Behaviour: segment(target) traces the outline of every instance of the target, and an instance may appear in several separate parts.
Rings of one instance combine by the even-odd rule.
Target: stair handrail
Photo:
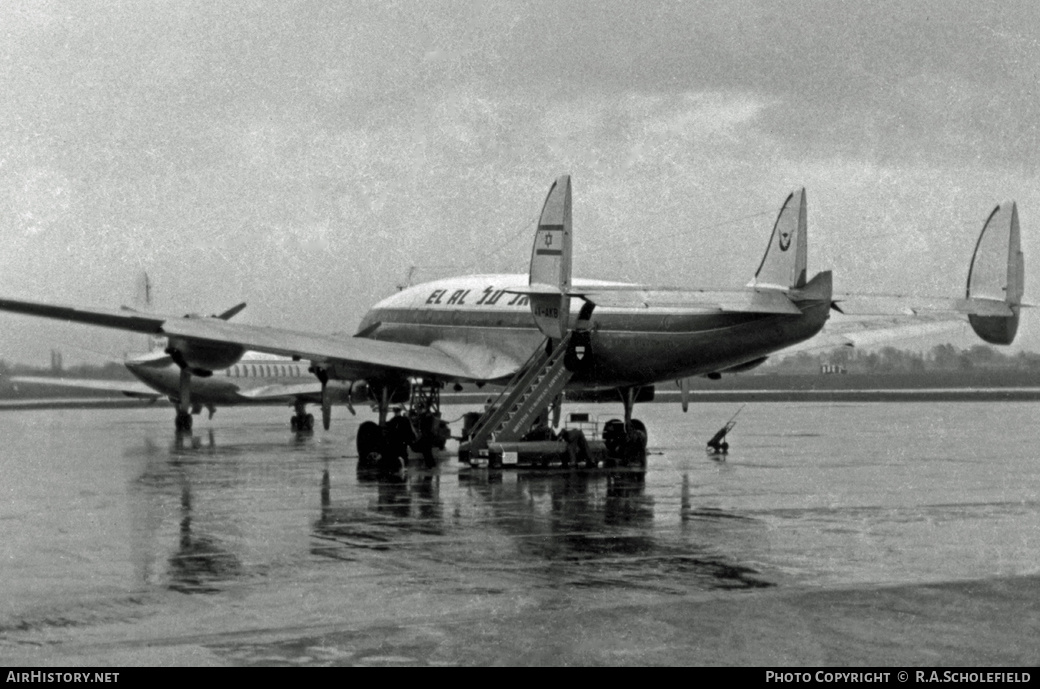
[[[470,450],[482,443],[493,431],[488,430],[501,422],[511,411],[510,407],[515,399],[524,393],[531,383],[554,357],[559,358],[569,342],[571,334],[568,332],[551,352],[545,353],[547,337],[534,352],[525,364],[514,376],[471,431],[467,446]],[[504,403],[498,404],[504,399]]]
[[[509,393],[519,380],[542,354],[545,350],[548,337],[545,337],[524,363],[516,370],[511,378],[494,399],[492,400],[474,426],[470,431],[470,439],[476,436],[480,430],[484,427],[493,415],[492,410],[496,409],[500,400]]]

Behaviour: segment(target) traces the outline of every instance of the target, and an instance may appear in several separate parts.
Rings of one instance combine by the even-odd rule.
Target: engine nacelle
[[[370,400],[372,396],[366,381],[362,380],[352,381],[347,381],[336,379],[329,379],[326,385],[326,394],[329,400],[334,404],[346,404],[356,402],[362,404],[366,403]]]
[[[186,367],[195,372],[202,371],[209,372],[230,367],[239,361],[245,352],[244,347],[234,344],[205,340],[170,337],[166,351],[179,366]]]

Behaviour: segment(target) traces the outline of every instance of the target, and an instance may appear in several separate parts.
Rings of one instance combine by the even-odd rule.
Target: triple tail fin
[[[559,339],[566,333],[569,318],[572,254],[571,189],[570,175],[562,175],[554,182],[549,191],[540,216],[531,255],[528,291],[531,309],[538,327],[548,337]]]
[[[755,289],[790,291],[806,286],[807,242],[806,196],[804,187],[790,193],[784,202],[778,215],[764,256],[754,278],[748,286]]]
[[[992,344],[1011,344],[1017,332],[1024,291],[1024,256],[1021,250],[1019,219],[1015,202],[1009,201],[997,206],[988,217],[977,242],[968,273],[965,304],[971,326],[979,337]]]

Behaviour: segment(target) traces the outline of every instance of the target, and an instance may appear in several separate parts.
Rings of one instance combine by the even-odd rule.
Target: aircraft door
[[[568,371],[579,373],[590,369],[593,361],[592,332],[587,330],[576,330],[572,332],[568,349],[565,355],[564,364]]]

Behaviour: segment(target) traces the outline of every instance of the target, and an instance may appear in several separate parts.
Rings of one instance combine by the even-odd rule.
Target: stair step
[[[472,452],[486,446],[489,437],[501,441],[520,437],[525,430],[519,420],[532,418],[534,410],[544,405],[565,386],[570,376],[563,371],[562,361],[570,341],[569,333],[551,353],[545,354],[543,349],[536,351],[528,362],[529,367],[517,374],[499,398],[500,404],[494,405],[493,411],[485,412],[474,426],[469,443]]]

